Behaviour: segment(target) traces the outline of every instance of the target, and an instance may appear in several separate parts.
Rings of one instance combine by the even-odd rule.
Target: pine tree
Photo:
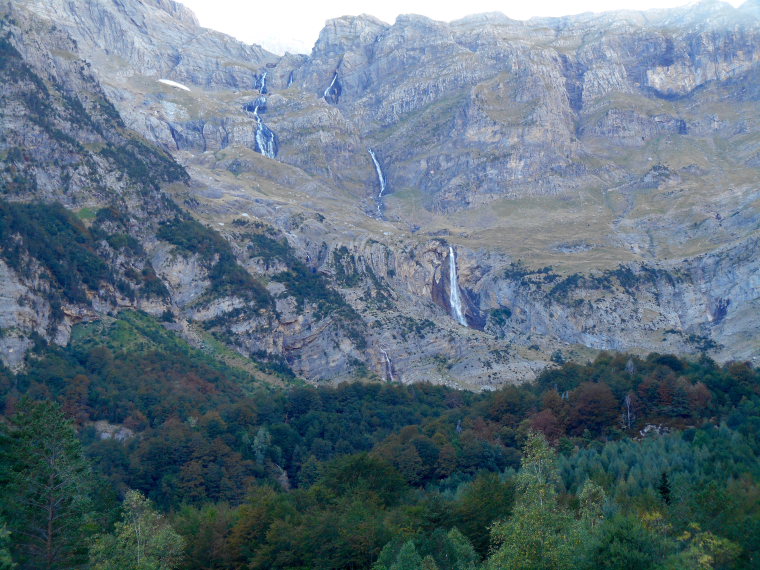
[[[663,501],[666,505],[670,505],[671,501],[671,488],[669,480],[667,473],[663,471],[661,475],[659,483],[657,488],[661,497]]]
[[[401,548],[396,559],[395,563],[391,566],[389,570],[419,570],[421,567],[423,562],[416,549],[412,540],[408,540]]]
[[[0,570],[11,570],[15,567],[15,563],[13,563],[9,548],[10,544],[10,534],[4,521],[0,521]]]
[[[9,524],[14,550],[21,568],[48,569],[76,567],[85,557],[84,540],[86,516],[90,509],[89,492],[91,473],[72,423],[66,418],[57,404],[50,402],[35,402],[25,399],[20,402],[16,414],[10,418],[10,425],[3,430],[3,452],[0,461],[6,468],[2,476],[5,483],[0,502]]]
[[[665,549],[663,540],[656,534],[648,531],[635,517],[616,516],[605,521],[598,527],[585,552],[579,553],[578,559],[574,567],[578,570],[647,570],[653,568]]]

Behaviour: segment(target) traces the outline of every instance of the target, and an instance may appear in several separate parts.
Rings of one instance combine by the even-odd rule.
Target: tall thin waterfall
[[[380,185],[380,190],[376,198],[378,216],[382,216],[382,200],[386,187],[386,182],[380,165],[373,150],[370,148],[367,149],[373,161],[377,174]]]
[[[384,356],[385,362],[385,366],[387,374],[386,377],[389,382],[395,382],[395,380],[392,369],[392,364],[388,354],[385,350],[381,348],[380,350]]]
[[[337,105],[339,101],[340,97],[342,93],[342,87],[340,81],[338,77],[338,71],[336,70],[333,75],[332,80],[327,88],[323,91],[323,96],[326,102],[330,104]]]
[[[268,73],[269,72],[265,71],[260,79],[259,90],[260,94],[266,94],[267,92],[266,81]]]
[[[323,94],[323,97],[327,98],[330,96],[330,92],[331,90],[334,86],[337,79],[338,75],[337,71],[335,71],[331,82],[329,85],[325,90]]]
[[[261,119],[258,113],[258,105],[253,109],[253,114],[257,122],[257,126],[255,136],[256,147],[259,152],[268,158],[273,159],[276,157],[277,151],[277,143],[276,136],[273,131],[266,126]]]
[[[452,316],[460,324],[464,326],[468,326],[463,310],[460,292],[458,284],[456,264],[455,255],[452,246],[449,246],[449,277],[450,293],[449,298]]]

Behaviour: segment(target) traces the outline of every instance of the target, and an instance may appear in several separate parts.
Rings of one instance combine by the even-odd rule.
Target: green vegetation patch
[[[316,305],[316,312],[315,316],[318,320],[330,316],[340,321],[346,334],[358,349],[366,348],[366,341],[363,331],[364,324],[360,316],[338,291],[330,287],[325,277],[314,269],[310,268],[296,257],[292,248],[284,238],[278,239],[260,233],[250,234],[248,250],[251,255],[263,259],[267,265],[278,259],[288,268],[272,276],[272,281],[281,283],[285,286],[287,296],[295,297],[298,309],[301,312],[307,302]],[[343,254],[348,254],[348,250],[344,248],[345,252],[338,253],[338,259],[343,259]]]
[[[237,296],[254,303],[261,308],[271,308],[274,300],[264,286],[253,278],[237,261],[228,242],[220,234],[191,218],[177,218],[161,225],[156,236],[176,246],[178,251],[189,254],[197,254],[204,260],[212,264],[209,273],[211,288],[208,294],[216,297],[227,295]]]
[[[336,318],[341,321],[348,337],[358,349],[366,348],[367,344],[362,330],[363,326],[363,321],[356,311],[348,304],[340,293],[329,287],[324,278],[301,262],[299,261],[291,266],[288,270],[274,275],[271,280],[283,283],[287,290],[288,294],[296,299],[299,309],[303,309],[304,303],[307,301],[316,305],[316,312],[315,316],[318,320],[330,316]]]
[[[89,303],[87,290],[97,291],[105,284],[113,284],[125,297],[136,299],[135,285],[141,294],[148,297],[168,298],[169,292],[148,261],[140,271],[128,267],[121,276],[115,275],[109,267],[107,259],[108,251],[103,241],[114,250],[122,252],[129,256],[140,258],[145,254],[138,240],[126,233],[107,234],[102,227],[104,209],[87,215],[96,220],[90,228],[86,227],[79,217],[59,204],[27,203],[0,202],[0,255],[14,270],[29,278],[35,270],[35,266],[27,261],[29,257],[37,261],[45,271],[44,277],[51,285],[50,295],[55,313],[62,299],[72,303]]]
[[[490,311],[489,320],[497,326],[501,327],[506,325],[507,320],[511,318],[512,312],[510,308],[506,307],[501,307]]]
[[[79,209],[76,213],[77,217],[82,220],[87,221],[91,221],[95,219],[97,214],[97,210],[95,208],[86,207]]]
[[[250,244],[247,250],[254,256],[263,259],[267,266],[271,263],[278,260],[290,264],[297,261],[290,246],[284,238],[278,239],[262,234],[257,233],[249,235]]]
[[[437,327],[434,322],[428,319],[424,319],[420,320],[400,314],[393,317],[392,322],[395,331],[405,342],[410,335],[421,339],[437,330]]]
[[[165,328],[154,318],[144,313],[133,311],[123,311],[115,319],[107,318],[75,327],[72,331],[71,351],[79,356],[92,351],[106,349],[116,358],[141,358],[145,355],[162,354],[166,358],[177,362],[194,363],[199,366],[207,367],[216,374],[222,374],[225,379],[247,391],[251,391],[264,385],[251,371],[243,368],[242,361],[254,363],[235,353],[241,362],[240,366],[226,364],[231,358],[227,348],[217,343],[212,343],[213,338],[207,338],[204,343],[209,350],[201,350],[194,348],[175,333]]]
[[[358,269],[355,257],[351,254],[346,246],[341,246],[333,251],[333,263],[336,273],[336,281],[340,284],[346,287],[353,287],[357,285],[361,282],[361,276]]]
[[[104,280],[109,279],[109,269],[105,262],[98,256],[94,237],[76,216],[59,204],[25,204],[0,201],[0,254],[12,268],[22,273],[32,271],[24,263],[24,252],[36,259],[47,271],[53,283],[62,293],[66,299],[72,302],[87,302],[86,287],[96,291]]]
[[[38,127],[58,146],[62,146],[65,156],[61,155],[53,162],[56,167],[69,160],[71,151],[83,157],[93,166],[91,155],[79,141],[94,135],[100,139],[94,146],[106,143],[97,153],[144,190],[157,189],[160,182],[189,181],[189,174],[168,153],[126,131],[118,113],[92,77],[82,72],[81,77],[86,83],[87,98],[81,98],[50,77],[44,82],[23,59],[6,34],[0,37],[0,82],[10,87],[2,101],[12,100],[23,105],[26,119]],[[34,178],[24,169],[35,163],[35,156],[25,156],[22,162],[15,156],[10,156],[5,167],[10,190],[18,193],[36,190]],[[89,100],[92,104],[83,104]]]
[[[99,151],[100,155],[110,160],[120,170],[130,177],[133,181],[142,185],[158,188],[158,182],[172,182],[189,180],[189,176],[183,167],[174,161],[172,157],[163,151],[143,141],[135,139],[130,139],[119,145],[112,145],[105,147]]]
[[[85,510],[98,525],[68,518],[84,536],[72,542],[93,545],[92,535],[116,520],[120,490],[134,489],[151,498],[185,542],[183,568],[208,568],[211,558],[222,568],[446,569],[545,568],[588,570],[599,568],[755,568],[760,549],[760,469],[759,465],[760,387],[758,371],[744,362],[721,366],[704,357],[695,363],[662,353],[643,357],[604,353],[587,366],[569,363],[544,373],[537,382],[475,395],[438,386],[357,383],[326,387],[301,386],[246,394],[228,370],[203,358],[145,314],[125,313],[118,318],[77,328],[71,346],[41,348],[21,375],[0,371],[0,401],[7,414],[0,426],[3,475],[13,483],[0,492],[0,515],[12,531],[7,545],[15,562],[27,563],[23,533],[46,511],[18,498],[40,488],[42,465],[28,465],[56,442],[67,441],[83,466],[76,484],[65,490],[64,500],[80,493],[90,500]],[[103,421],[122,438],[104,436],[93,423]],[[66,433],[56,430],[65,415],[72,419]],[[95,562],[104,551],[95,545],[89,559]]]
[[[578,289],[611,291],[618,287],[628,294],[633,294],[636,289],[663,281],[673,285],[679,276],[668,271],[661,269],[644,265],[636,267],[621,264],[617,268],[587,273],[578,272],[563,276],[555,271],[552,265],[537,269],[529,267],[519,260],[511,263],[503,272],[503,279],[516,281],[521,285],[543,290],[549,286],[548,293],[554,300],[562,303],[579,302],[572,300],[572,294]]]

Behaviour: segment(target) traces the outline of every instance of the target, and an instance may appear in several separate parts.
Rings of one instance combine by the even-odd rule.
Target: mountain
[[[389,25],[368,15],[328,21],[310,55],[275,55],[199,26],[189,10],[170,0],[20,0],[3,6],[2,160],[3,208],[0,320],[4,363],[23,367],[23,354],[39,339],[66,344],[73,324],[126,308],[146,310],[201,347],[207,334],[261,363],[287,368],[309,380],[368,378],[405,382],[424,380],[481,389],[532,377],[551,362],[586,359],[602,349],[707,354],[719,360],[759,358],[757,311],[759,303],[758,226],[760,11],[754,1],[739,8],[711,0],[677,9],[513,21],[500,14],[482,14],[446,24],[410,14]],[[60,251],[63,237],[79,245]]]

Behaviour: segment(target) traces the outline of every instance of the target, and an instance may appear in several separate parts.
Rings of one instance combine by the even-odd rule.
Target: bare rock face
[[[135,72],[201,86],[224,86],[250,89],[255,86],[266,64],[276,61],[276,57],[257,46],[246,46],[222,34],[200,28],[194,16],[187,8],[172,0],[107,3],[91,0],[77,2],[22,0],[21,6],[54,22],[69,33],[89,57],[114,64],[108,72],[124,76]],[[203,54],[200,60],[190,53]]]
[[[73,323],[127,306],[141,306],[156,314],[169,310],[218,334],[240,352],[279,359],[312,381],[363,377],[405,382],[426,380],[478,389],[532,377],[556,354],[584,360],[600,349],[708,354],[723,359],[759,357],[755,314],[760,297],[757,232],[760,225],[760,119],[760,9],[754,0],[737,9],[720,2],[704,2],[681,9],[584,15],[517,22],[499,14],[476,15],[448,24],[409,14],[390,25],[367,15],[328,21],[311,54],[278,56],[199,26],[192,13],[171,0],[127,0],[113,4],[91,0],[24,0],[5,6],[20,59],[52,88],[48,94],[32,80],[8,81],[0,89],[3,104],[1,153],[7,201],[61,202],[71,210],[113,208],[125,219],[87,222],[95,248],[127,285],[90,287],[88,302],[68,303],[61,318],[46,299],[43,267],[26,275],[1,264],[0,324],[7,363],[20,366],[32,332],[65,343]],[[202,221],[217,249],[205,257],[158,236],[163,225],[189,214]],[[52,109],[46,122],[35,121],[26,100],[32,91]],[[252,286],[261,298],[229,286],[217,269],[224,266]],[[454,259],[465,326],[453,314],[451,264]],[[139,241],[139,253],[117,248],[123,233]],[[153,275],[165,288],[158,297],[146,294]]]
[[[22,5],[67,30],[100,71],[108,93],[131,126],[171,150],[210,151],[240,144],[255,150],[256,122],[245,110],[245,94],[233,99],[218,90],[265,91],[273,97],[264,120],[281,139],[282,160],[363,197],[362,187],[371,184],[371,164],[358,165],[354,158],[370,146],[381,151],[391,166],[387,175],[398,189],[415,188],[426,194],[426,207],[446,211],[475,206],[503,197],[564,194],[586,185],[625,181],[633,172],[623,159],[631,147],[642,150],[662,136],[676,136],[685,140],[704,135],[703,109],[712,104],[714,87],[742,80],[757,67],[760,25],[750,3],[740,10],[718,2],[677,10],[614,13],[516,22],[499,15],[481,15],[446,24],[418,16],[401,16],[392,27],[370,16],[344,17],[328,22],[310,56],[277,56],[198,27],[191,14],[175,3],[133,1],[111,6],[96,2],[39,2],[27,0]],[[713,123],[726,138],[752,126],[726,118]],[[161,77],[187,85],[193,94],[185,97],[176,87],[157,84]],[[316,145],[324,150],[324,158],[315,155]],[[600,157],[600,144],[611,151]]]
[[[692,117],[668,108],[667,100],[690,97],[700,100],[699,87],[738,78],[757,65],[758,22],[722,3],[695,9],[646,14],[634,13],[516,22],[495,16],[479,16],[448,24],[410,16],[401,16],[393,26],[383,26],[366,17],[340,19],[327,24],[301,74],[307,90],[319,93],[337,72],[343,90],[336,104],[348,117],[368,127],[368,138],[394,162],[393,178],[399,187],[418,187],[432,197],[432,207],[458,209],[500,196],[565,192],[598,176],[599,169],[586,164],[584,156],[594,154],[599,137],[613,147],[644,146],[660,135],[688,135]],[[608,168],[618,170],[618,180],[627,175],[613,159]]]

